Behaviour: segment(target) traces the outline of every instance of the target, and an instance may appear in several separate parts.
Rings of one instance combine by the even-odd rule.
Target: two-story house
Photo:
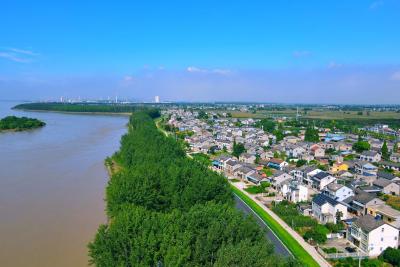
[[[329,197],[329,196],[322,194],[318,194],[313,198],[312,203],[312,211],[313,217],[317,219],[321,224],[330,223],[337,223],[337,220],[340,216],[340,220],[347,219],[348,215],[347,211],[347,207],[336,200]]]
[[[380,255],[385,249],[389,247],[396,248],[398,247],[399,230],[392,226],[384,222],[383,220],[377,219],[372,216],[368,214],[367,215],[361,216],[355,221],[354,221],[349,229],[348,238],[352,242],[371,257],[375,257]]]
[[[312,185],[312,187],[318,189],[316,190],[321,190],[329,184],[335,181],[336,179],[335,177],[326,172],[322,171],[323,172],[320,172],[311,177]]]
[[[375,151],[365,151],[361,153],[359,158],[363,161],[373,162],[377,162],[381,161],[381,154]]]
[[[341,184],[333,183],[331,183],[327,185],[324,190],[324,193],[330,197],[340,202],[341,201],[352,196],[354,196],[354,191],[350,188]]]
[[[279,170],[283,170],[284,168],[288,166],[288,164],[287,162],[280,159],[274,158],[273,158],[269,160],[267,166],[271,168]]]

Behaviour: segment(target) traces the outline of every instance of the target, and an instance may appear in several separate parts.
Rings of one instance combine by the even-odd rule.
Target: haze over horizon
[[[3,1],[0,13],[0,87],[0,99],[57,99],[61,97],[104,98],[111,97],[132,98],[143,101],[150,101],[158,94],[162,100],[175,101],[237,101],[293,103],[388,104],[399,104],[400,94],[400,36],[398,28],[400,24],[400,1],[392,0],[364,1],[283,1],[267,3],[263,1],[207,1],[195,2],[173,1],[148,1],[141,3],[110,3],[90,1],[34,2],[32,1]]]

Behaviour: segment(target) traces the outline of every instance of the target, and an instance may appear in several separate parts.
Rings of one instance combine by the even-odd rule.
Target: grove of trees
[[[33,129],[45,126],[46,124],[43,122],[37,119],[24,117],[8,116],[0,120],[0,131],[9,130],[19,131]]]
[[[209,170],[206,165],[189,159],[175,140],[162,134],[156,127],[151,117],[146,112],[138,112],[131,115],[128,133],[122,137],[120,151],[113,156],[113,160],[121,166],[121,171],[113,174],[106,189],[106,208],[108,223],[100,226],[94,239],[89,245],[90,263],[100,267],[119,266],[271,266],[301,266],[299,263],[283,259],[274,254],[272,245],[266,238],[264,232],[252,218],[245,217],[241,212],[235,209],[231,190],[225,178]]]

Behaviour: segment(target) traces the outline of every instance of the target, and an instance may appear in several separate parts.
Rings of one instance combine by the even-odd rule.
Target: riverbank
[[[94,112],[70,111],[65,111],[49,110],[45,110],[27,109],[13,108],[13,109],[21,111],[30,112],[50,113],[68,114],[87,115],[103,115],[118,116],[122,116],[127,117],[125,116],[129,116],[133,113],[127,112]]]
[[[157,129],[155,121],[145,113],[138,112],[131,116],[128,133],[123,136],[120,149],[114,156],[125,171],[117,173],[115,162],[110,158],[105,161],[111,176],[106,189],[106,208],[108,223],[100,227],[95,238],[89,245],[89,254],[92,263],[98,266],[141,265],[151,266],[159,264],[170,266],[246,266],[283,267],[292,264],[293,259],[285,259],[275,254],[263,231],[253,220],[245,218],[241,211],[235,208],[230,187],[226,179],[188,157],[176,140],[167,136]]]

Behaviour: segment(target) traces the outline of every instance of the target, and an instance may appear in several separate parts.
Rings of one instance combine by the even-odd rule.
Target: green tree
[[[200,111],[199,112],[197,118],[199,119],[203,119],[205,120],[209,118],[208,114],[204,111],[202,110]]]
[[[357,141],[357,142],[353,144],[352,148],[358,153],[362,153],[364,151],[368,151],[370,149],[370,145],[367,141],[361,140]]]
[[[397,249],[389,247],[382,253],[383,254],[379,257],[382,259],[386,262],[387,262],[393,265],[394,266],[400,266],[400,249]]]
[[[304,160],[301,159],[296,162],[296,167],[300,167],[306,164],[307,162],[308,161]]]
[[[388,160],[390,156],[387,145],[386,140],[385,140],[382,146],[381,150],[382,158],[386,160]]]
[[[259,127],[262,127],[264,131],[272,133],[275,129],[276,127],[276,123],[272,120],[266,119],[262,119],[259,123]]]
[[[240,155],[246,151],[246,150],[243,144],[241,143],[236,143],[236,141],[234,141],[233,146],[233,150],[232,155],[238,158],[239,158]]]
[[[312,127],[308,127],[305,132],[305,135],[304,140],[310,142],[319,142],[319,139],[318,130],[317,130]]]

